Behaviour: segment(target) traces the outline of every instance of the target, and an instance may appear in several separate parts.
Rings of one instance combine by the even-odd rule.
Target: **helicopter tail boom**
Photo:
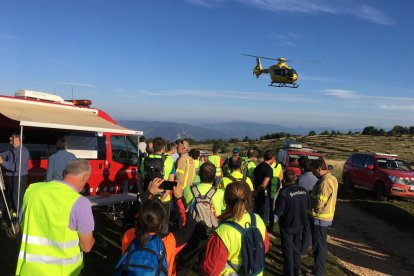
[[[255,78],[259,78],[259,77],[263,72],[263,68],[259,57],[256,57],[257,64],[256,65],[253,70],[253,74],[257,77]]]

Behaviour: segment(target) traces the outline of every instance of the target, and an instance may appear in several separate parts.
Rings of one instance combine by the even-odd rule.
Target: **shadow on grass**
[[[116,264],[121,256],[120,235],[121,237],[121,220],[115,220],[106,214],[104,209],[94,209],[95,225],[95,230],[94,234],[96,241],[93,249],[90,253],[84,254],[84,268],[81,275],[112,275]],[[20,243],[20,238],[13,238],[6,235],[7,224],[3,221],[1,226],[0,241],[1,246],[0,255],[0,268],[1,274],[6,276],[15,275],[15,271]],[[266,257],[266,264],[265,275],[283,275],[283,259],[280,247],[280,242],[278,224],[275,227],[275,234],[271,241],[269,252]],[[349,271],[342,267],[334,257],[330,256],[327,263],[327,268],[326,275],[353,275]],[[307,257],[302,259],[302,267],[304,273],[312,271],[313,261],[311,254]],[[193,275],[199,274],[194,271]]]
[[[121,256],[121,219],[114,220],[113,217],[105,212],[105,208],[100,209],[94,210],[95,226],[95,230],[94,234],[96,241],[92,252],[84,254],[84,268],[81,275],[113,275],[114,269]]]
[[[356,200],[351,202],[352,205],[358,208],[362,211],[385,221],[393,225],[402,231],[410,233],[414,236],[414,215],[411,213],[395,205],[393,201],[388,202],[384,202],[361,200]],[[401,204],[411,205],[411,208],[414,208],[414,202],[398,202]]]
[[[10,229],[9,231],[10,224],[4,220],[0,223],[0,242],[1,246],[0,255],[0,274],[6,276],[15,275],[16,266],[20,247],[21,236],[14,237],[13,235],[10,235]]]
[[[281,249],[279,229],[278,224],[274,228],[274,237],[270,238],[271,243],[269,251],[266,257],[266,262],[265,275],[283,275],[283,259]],[[326,266],[326,275],[333,275],[337,276],[344,275],[356,275],[344,267],[338,262],[336,258],[329,254]],[[310,252],[307,257],[301,259],[302,273],[305,275],[312,272],[313,266],[313,258]]]

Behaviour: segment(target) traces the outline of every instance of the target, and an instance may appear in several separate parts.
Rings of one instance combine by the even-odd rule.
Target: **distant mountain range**
[[[188,137],[198,140],[213,139],[226,139],[235,138],[242,139],[247,136],[254,139],[267,134],[278,132],[284,132],[297,135],[307,135],[312,130],[319,133],[325,130],[331,131],[333,128],[325,127],[314,128],[298,127],[292,128],[274,124],[266,124],[241,121],[237,121],[214,123],[201,123],[197,125],[175,123],[171,122],[151,121],[129,120],[120,120],[119,124],[130,129],[141,130],[144,132],[144,136],[149,138],[159,136],[163,137],[169,140],[173,140]],[[347,132],[350,130],[336,129],[335,131]],[[353,131],[360,131],[354,129]]]

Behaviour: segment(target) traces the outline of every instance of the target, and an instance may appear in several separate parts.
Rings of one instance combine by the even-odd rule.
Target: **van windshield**
[[[298,162],[300,157],[305,156],[310,160],[314,160],[323,159],[319,156],[310,155],[298,154],[289,154],[289,161],[288,165],[294,167],[299,167],[299,163]]]
[[[412,171],[412,170],[411,166],[404,161],[400,159],[390,158],[377,158],[377,163],[379,168],[394,170],[407,171]]]
[[[111,136],[112,154],[112,159],[113,161],[125,164],[137,164],[138,162],[138,155],[136,142],[134,142],[133,137],[129,136]]]

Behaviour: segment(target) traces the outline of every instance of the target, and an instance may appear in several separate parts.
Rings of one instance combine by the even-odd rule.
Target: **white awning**
[[[124,134],[142,135],[143,131],[132,130],[128,129],[99,117],[97,109],[88,108],[84,108],[76,106],[50,103],[46,103],[35,101],[4,97],[0,97],[0,113],[13,120],[20,122],[21,126],[62,129],[97,132],[106,132]]]

